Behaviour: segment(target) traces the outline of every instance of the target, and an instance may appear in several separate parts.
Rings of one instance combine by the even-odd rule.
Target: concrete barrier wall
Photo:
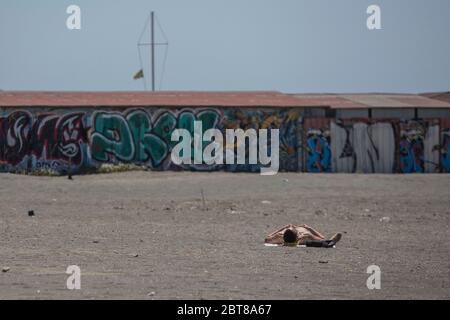
[[[218,128],[223,132],[227,129],[280,129],[280,171],[390,173],[450,172],[450,119],[427,119],[415,121],[401,121],[397,119],[361,119],[303,118],[304,110],[293,108],[98,108],[37,108],[20,109],[2,108],[0,112],[0,172],[23,172],[47,170],[63,174],[70,170],[77,172],[95,171],[104,164],[133,164],[147,167],[153,170],[216,170],[260,172],[259,165],[238,165],[234,164],[220,165],[175,165],[171,160],[170,153],[176,142],[170,141],[171,133],[178,128],[183,128],[193,132],[193,120],[202,121],[204,131],[211,128]]]

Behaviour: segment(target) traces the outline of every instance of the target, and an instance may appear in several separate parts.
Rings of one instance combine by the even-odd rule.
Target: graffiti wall
[[[443,119],[437,119],[414,121],[401,121],[397,119],[372,120],[368,119],[344,119],[310,118],[303,121],[303,132],[301,153],[303,153],[303,171],[310,172],[366,173],[435,173],[443,171],[449,172],[445,166],[449,164],[448,147],[449,135],[450,121]]]
[[[388,120],[359,120],[337,121],[332,124],[332,139],[334,172],[385,173],[431,173],[440,172],[439,150],[435,147],[439,146],[439,120],[401,121],[394,119]]]
[[[176,129],[187,129],[192,135],[194,131],[194,121],[201,121],[203,132],[214,127],[225,133],[225,129],[280,129],[280,170],[297,171],[297,154],[298,142],[296,129],[300,115],[298,111],[291,109],[244,109],[192,108],[174,109],[144,108],[101,110],[83,109],[74,111],[69,109],[38,110],[34,108],[29,110],[16,110],[4,109],[0,114],[0,171],[24,172],[44,169],[62,173],[96,169],[106,163],[116,164],[123,163],[131,163],[144,166],[154,170],[206,170],[259,171],[259,165],[241,164],[232,164],[211,166],[203,164],[177,165],[172,163],[170,153],[176,142],[171,141],[172,132]],[[203,149],[209,143],[204,142]]]
[[[226,129],[279,129],[280,147],[279,154],[281,171],[369,173],[421,173],[450,172],[450,119],[426,119],[414,121],[401,121],[397,119],[364,119],[302,118],[302,110],[293,108],[122,108],[94,110],[87,108],[58,108],[54,109],[34,108],[23,110],[5,108],[0,110],[0,172],[23,172],[49,170],[59,173],[93,171],[105,164],[132,163],[154,170],[215,170],[260,172],[260,164],[235,164],[213,165],[200,164],[177,165],[172,162],[170,154],[176,143],[171,141],[172,132],[176,129],[185,129],[194,134],[194,121],[201,121],[203,132],[214,127],[225,133]],[[232,147],[237,148],[237,140]],[[203,148],[209,143],[204,141]]]

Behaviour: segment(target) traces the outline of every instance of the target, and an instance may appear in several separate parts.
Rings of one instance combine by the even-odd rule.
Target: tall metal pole
[[[152,91],[155,91],[155,51],[154,32],[154,13],[152,10],[151,15],[151,58],[152,80]]]

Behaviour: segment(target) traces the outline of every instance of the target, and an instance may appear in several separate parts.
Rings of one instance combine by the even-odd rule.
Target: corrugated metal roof
[[[0,91],[0,107],[129,107],[149,106],[164,107],[329,107],[333,109],[399,108],[450,108],[450,102],[433,99],[422,95],[408,94],[285,94],[273,91],[237,92],[199,92],[177,91],[139,92],[52,92],[30,91]]]
[[[294,97],[278,92],[265,91],[257,92],[198,92],[170,91],[148,92],[49,92],[27,91],[4,91],[0,93],[0,107],[32,107],[36,106],[65,107],[101,107],[152,106],[177,107],[202,107],[206,106],[229,107],[298,107],[303,103]]]
[[[421,94],[421,95],[429,98],[446,102],[449,102],[450,104],[450,92],[431,92],[429,93],[425,93]]]
[[[412,94],[346,94],[341,96],[346,99],[364,104],[368,107],[375,108],[449,108],[450,104],[418,95]]]
[[[364,104],[346,99],[340,95],[334,94],[294,94],[293,96],[297,98],[302,101],[306,105],[305,101],[309,101],[309,105],[316,106],[321,106],[321,107],[325,106],[333,108],[366,108],[368,107]]]
[[[415,94],[394,94],[372,93],[365,94],[299,94],[294,96],[301,99],[306,97],[315,100],[320,105],[327,105],[333,109],[356,109],[379,108],[450,108],[450,103],[433,99],[423,96]]]

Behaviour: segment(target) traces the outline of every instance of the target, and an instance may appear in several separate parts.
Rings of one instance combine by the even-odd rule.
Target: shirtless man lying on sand
[[[265,243],[270,244],[289,246],[305,245],[308,247],[318,247],[331,248],[341,239],[342,235],[338,233],[328,240],[321,234],[317,231],[310,227],[306,225],[295,225],[289,224],[270,234],[265,238]]]

